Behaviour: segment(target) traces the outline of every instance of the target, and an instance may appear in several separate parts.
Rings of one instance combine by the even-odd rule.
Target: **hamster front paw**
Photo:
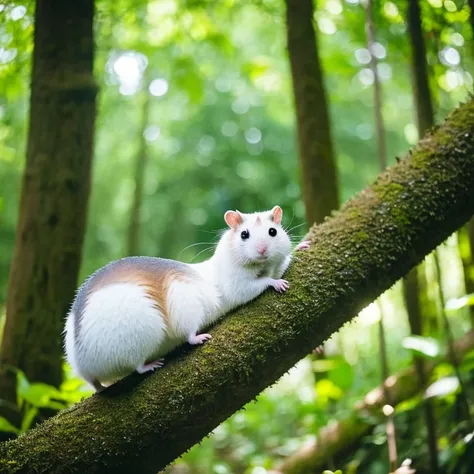
[[[296,246],[295,251],[305,250],[309,248],[310,246],[310,241],[306,240],[301,242]]]
[[[287,280],[281,279],[276,280],[274,279],[271,284],[271,285],[277,292],[282,293],[286,292],[287,291],[289,287],[289,283]]]
[[[202,344],[207,341],[211,339],[213,337],[209,334],[202,334],[198,335],[190,335],[188,338],[188,342],[193,345]]]

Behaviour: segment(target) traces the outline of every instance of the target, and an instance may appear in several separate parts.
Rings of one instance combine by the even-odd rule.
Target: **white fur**
[[[272,220],[272,210],[263,213],[241,214],[242,222],[236,224],[222,236],[213,256],[205,262],[188,266],[201,277],[192,282],[177,278],[171,283],[166,296],[167,306],[167,323],[144,288],[135,283],[115,283],[98,290],[89,295],[80,324],[78,342],[74,336],[74,323],[76,315],[71,311],[67,318],[65,342],[67,359],[75,372],[90,383],[95,381],[112,382],[143,366],[147,362],[157,359],[185,341],[196,343],[196,334],[205,327],[225,313],[255,298],[270,286],[281,289],[281,277],[290,264],[291,241],[283,228]],[[248,230],[251,236],[244,241],[241,237],[242,230]],[[271,227],[277,229],[277,235],[273,237],[268,234]],[[264,257],[258,252],[267,249]]]
[[[66,353],[66,358],[74,372],[78,375],[78,369],[75,356],[74,329],[74,324],[75,316],[71,311],[68,316],[66,322],[65,329],[64,334],[65,332],[65,342],[64,346]]]
[[[185,341],[191,336],[195,335],[200,329],[214,320],[219,313],[219,296],[214,285],[209,284],[205,280],[193,283],[185,281],[176,280],[171,283],[167,294],[169,326],[169,337],[179,343]]]
[[[219,316],[257,297],[277,280],[281,278],[291,262],[291,241],[282,226],[271,221],[271,211],[259,213],[241,214],[244,220],[235,230],[231,229],[224,233],[217,246],[214,255],[207,261],[192,266],[205,280],[213,283],[221,296]],[[262,245],[266,246],[268,250],[267,258],[263,260],[257,249]],[[242,230],[249,230],[250,238],[244,242],[241,238]],[[277,230],[277,235],[273,238],[268,233],[271,226]],[[261,219],[257,225],[257,217]]]
[[[80,323],[80,344],[74,344],[74,314],[69,314],[66,326],[66,349],[68,361],[76,373],[89,382],[96,380],[103,382],[112,382],[132,372],[139,366],[159,355],[159,347],[166,337],[166,329],[162,315],[145,292],[144,288],[132,283],[117,283],[103,288],[90,295]]]

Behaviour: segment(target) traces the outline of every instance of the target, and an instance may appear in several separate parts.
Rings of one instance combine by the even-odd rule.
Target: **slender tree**
[[[368,0],[366,14],[366,28],[368,48],[370,55],[370,66],[373,76],[374,109],[375,117],[377,148],[377,156],[380,170],[384,171],[387,165],[387,153],[385,135],[385,128],[383,114],[383,106],[382,91],[377,66],[377,59],[374,52],[376,42],[375,31],[375,26],[373,18],[373,0]],[[379,299],[380,319],[378,326],[379,332],[379,342],[382,386],[387,404],[392,405],[391,395],[385,383],[388,378],[390,370],[389,368],[386,344],[386,338],[383,309]],[[397,448],[393,413],[387,414],[386,424],[386,428],[390,468],[390,472],[394,472],[397,467]]]
[[[313,0],[286,0],[287,48],[291,67],[294,101],[296,110],[299,150],[300,171],[302,178],[302,187],[307,221],[311,224],[320,223],[334,210],[339,207],[339,195],[336,160],[333,148],[328,104],[324,82],[324,77],[319,55],[317,35],[313,25],[314,19],[314,9]],[[324,357],[322,346],[312,354],[315,359]],[[313,373],[316,381],[324,377],[324,373]]]
[[[145,132],[149,122],[150,97],[149,88],[149,81],[146,76],[143,80],[143,88],[141,92],[142,110],[142,119],[140,128],[139,149],[136,157],[135,168],[135,187],[132,206],[130,215],[127,244],[127,255],[139,255],[140,222],[141,212],[143,201],[143,188],[147,161],[148,145],[145,136]]]
[[[292,264],[287,276],[292,286],[284,296],[268,292],[252,303],[228,315],[212,329],[213,339],[208,344],[195,348],[183,347],[161,370],[147,376],[133,375],[51,419],[17,439],[0,445],[0,472],[97,473],[155,473],[199,441],[220,423],[280,377],[314,347],[314,343],[320,343],[400,278],[474,214],[474,134],[474,98],[457,109],[435,133],[420,141],[409,157],[381,174],[374,183],[345,205],[338,215],[311,229],[307,237],[313,245]]]
[[[474,217],[464,228],[460,233],[463,238],[467,241],[469,249],[462,254],[463,260],[463,266],[464,270],[466,291],[469,293],[474,293]],[[469,0],[470,12],[471,34],[474,39],[474,0]],[[474,328],[474,304],[470,308],[471,323]],[[471,41],[471,51],[474,56],[474,41]]]
[[[76,287],[86,222],[87,205],[89,193],[97,87],[93,77],[93,0],[77,0],[73,2],[58,0],[36,0],[33,62],[30,105],[30,118],[27,151],[14,253],[10,273],[6,311],[7,315],[0,355],[0,397],[12,403],[16,402],[16,380],[12,367],[21,369],[30,381],[39,381],[58,386],[62,379],[62,337],[63,323]]]
[[[420,6],[418,0],[409,0],[407,13],[408,35],[412,47],[411,62],[412,86],[418,132],[422,135],[434,125],[434,117],[432,99],[429,83],[428,69],[426,57],[426,51],[423,33]],[[411,333],[419,336],[423,335],[423,325],[419,279],[425,278],[424,263],[417,268],[412,269],[403,280],[404,299],[409,321]],[[436,432],[436,421],[432,399],[428,399],[423,402],[424,415],[427,428],[427,439],[431,472],[435,474],[439,472],[438,454]],[[421,388],[426,387],[427,381],[423,358],[415,356],[414,362],[418,380]]]
[[[307,220],[310,224],[322,222],[331,212],[339,207],[339,198],[336,165],[332,142],[330,122],[322,69],[320,62],[317,44],[317,37],[313,25],[314,9],[312,0],[286,0],[287,46],[291,68],[293,88],[297,120],[300,165],[302,180],[302,188]]]
[[[423,35],[420,6],[418,0],[409,0],[407,13],[408,33],[412,49],[411,53],[411,64],[413,95],[415,104],[416,121],[419,134],[421,137],[434,123],[434,116],[431,91],[430,92],[428,69],[426,57],[426,50]]]

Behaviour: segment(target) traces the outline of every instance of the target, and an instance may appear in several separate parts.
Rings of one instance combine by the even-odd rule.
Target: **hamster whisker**
[[[291,225],[293,221],[295,216],[294,211],[293,211],[291,219],[289,223],[285,226],[284,227],[285,230],[287,230]]]
[[[180,257],[182,253],[188,249],[198,245],[206,245],[210,244],[213,245],[217,245],[213,242],[200,242],[196,243],[189,245],[179,252],[178,257]]]
[[[224,229],[218,229],[216,230],[200,230],[197,232],[202,232],[214,235],[214,238],[219,236],[226,230]]]
[[[290,240],[293,242],[299,242],[299,240],[303,239],[306,235],[307,234],[304,234],[300,235],[292,235],[290,236]]]
[[[214,247],[217,245],[215,244],[202,250],[192,258],[190,263],[192,263],[198,256],[207,251],[214,249]]]
[[[308,224],[306,222],[302,222],[304,223],[299,224],[288,229],[289,228],[284,229],[288,232],[286,233],[291,233],[294,229],[298,229],[297,228]]]

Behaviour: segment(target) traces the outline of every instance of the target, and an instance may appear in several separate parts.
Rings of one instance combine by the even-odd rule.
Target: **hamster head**
[[[227,211],[224,217],[225,221],[230,228],[231,250],[235,259],[244,265],[261,264],[270,263],[274,261],[280,261],[291,253],[291,242],[289,237],[285,230],[281,225],[283,211],[279,206],[275,206],[272,210],[247,214],[240,213],[239,211]]]

